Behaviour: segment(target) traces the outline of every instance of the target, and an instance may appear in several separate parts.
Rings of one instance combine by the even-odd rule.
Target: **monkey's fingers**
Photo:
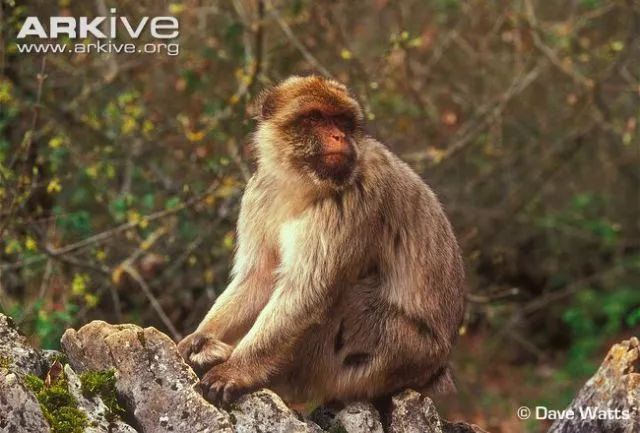
[[[234,401],[238,397],[239,393],[239,387],[233,382],[229,382],[223,387],[222,402],[227,405]]]
[[[207,341],[207,336],[203,334],[199,333],[195,334],[191,342],[190,349],[191,353],[195,353],[199,352]]]
[[[186,337],[186,338],[180,341],[177,345],[177,349],[180,355],[185,361],[189,359],[188,358],[189,353],[188,353],[190,346],[190,341],[186,340],[190,337]]]
[[[206,340],[202,334],[196,333],[192,333],[180,341],[177,346],[179,353],[187,363],[190,359],[190,357],[193,353],[197,353],[202,347],[205,344]]]
[[[222,403],[222,399],[224,392],[225,383],[221,381],[217,381],[210,385],[204,385],[208,389],[205,395],[207,400],[213,404],[218,405]]]
[[[195,369],[198,374],[202,374],[209,370],[213,367],[226,361],[233,351],[233,347],[223,342],[205,336],[196,340],[192,345],[193,350],[191,352],[188,358],[188,363]]]
[[[201,384],[203,394],[208,401],[216,405],[221,405],[226,406],[235,401],[242,391],[238,383],[232,380],[216,379],[211,381],[206,378],[204,378]]]

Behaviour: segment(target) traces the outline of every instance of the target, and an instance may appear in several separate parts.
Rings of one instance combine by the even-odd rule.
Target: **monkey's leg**
[[[445,362],[449,349],[438,343],[439,339],[422,321],[410,318],[375,295],[381,291],[364,286],[357,287],[341,299],[324,324],[310,328],[298,342],[289,366],[270,384],[289,401],[336,400],[374,399],[386,396],[406,387],[411,387],[421,390],[429,387],[447,372]]]

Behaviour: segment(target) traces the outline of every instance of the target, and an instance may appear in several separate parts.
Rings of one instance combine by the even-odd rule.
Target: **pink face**
[[[309,160],[311,166],[321,178],[331,178],[337,181],[343,180],[352,172],[355,161],[356,153],[354,135],[356,127],[355,120],[347,113],[334,110],[329,107],[321,105],[314,105],[306,109],[298,118],[297,122],[306,135],[314,138],[313,143],[312,154]]]
[[[347,160],[353,156],[354,151],[350,128],[348,124],[349,120],[342,115],[316,109],[310,111],[306,121],[309,122],[311,127],[321,144],[320,156],[325,164],[333,166],[344,164]]]
[[[317,77],[297,77],[288,80],[261,95],[254,106],[256,118],[259,122],[267,122],[276,127],[271,131],[277,131],[277,135],[266,144],[284,164],[283,168],[293,168],[302,174],[312,176],[315,181],[326,181],[334,187],[350,182],[357,171],[359,144],[364,136],[361,110],[356,100],[350,96],[344,87],[335,82]]]

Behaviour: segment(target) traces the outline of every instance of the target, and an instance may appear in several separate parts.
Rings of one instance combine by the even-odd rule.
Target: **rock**
[[[384,421],[373,405],[361,402],[352,403],[339,410],[326,407],[317,409],[309,420],[302,419],[271,391],[263,390],[241,397],[228,412],[218,408],[203,399],[197,389],[198,377],[182,360],[173,341],[154,328],[144,328],[134,325],[112,325],[96,320],[78,330],[68,329],[62,339],[63,352],[42,352],[31,347],[7,317],[0,314],[0,433],[46,433],[50,430],[35,395],[25,386],[26,374],[34,374],[42,378],[55,360],[69,363],[63,367],[69,392],[77,401],[78,409],[87,414],[87,433],[215,433],[338,433],[486,433],[477,426],[461,422],[453,423],[440,418],[431,399],[409,389],[392,397],[390,413],[385,413]],[[614,411],[608,419],[592,420],[579,418],[556,421],[548,433],[640,433],[640,415],[633,409],[640,407],[640,374],[636,371],[640,364],[640,342],[634,338],[613,346],[599,370],[577,395],[570,407],[576,414],[583,408]],[[82,394],[82,384],[78,373],[101,371],[113,369],[118,400],[125,408],[124,420],[105,416],[106,406],[99,396],[88,397]],[[49,373],[49,378],[61,373],[60,363],[55,363],[57,374]],[[104,400],[114,402],[114,394]]]
[[[603,363],[595,374],[585,385],[568,407],[576,414],[575,419],[556,420],[550,429],[548,433],[635,433],[640,432],[640,375],[637,371],[640,366],[640,342],[636,337],[615,345],[610,350]],[[605,419],[592,419],[580,416],[580,411],[587,408],[603,411],[612,410]]]
[[[0,432],[5,433],[46,433],[50,432],[48,424],[33,393],[29,391],[21,380],[20,376],[5,369],[0,368]],[[4,316],[0,316],[0,320]]]
[[[235,432],[240,433],[266,432],[273,433],[321,433],[323,430],[312,422],[304,422],[299,419],[291,409],[274,393],[265,389],[242,397],[238,401],[230,411],[231,415],[235,418]]]
[[[321,433],[325,431],[313,421],[303,419],[292,410],[275,394],[268,390],[261,390],[241,397],[228,412],[217,408],[202,398],[197,389],[198,377],[182,360],[173,341],[154,328],[144,328],[134,325],[112,325],[99,321],[94,321],[78,330],[68,329],[62,339],[62,351],[39,351],[31,347],[7,317],[0,315],[0,352],[3,362],[0,366],[0,433],[48,433],[49,428],[34,394],[26,388],[23,378],[27,372],[43,378],[55,361],[68,364],[63,367],[69,393],[77,400],[77,406],[87,417],[86,433],[162,433],[166,432],[185,433]],[[482,431],[464,423],[452,424],[440,419],[431,400],[413,391],[406,391],[393,398],[393,409],[389,431],[396,433],[477,433]],[[357,402],[348,405],[340,410],[320,409],[316,411],[326,431],[348,433],[384,433],[380,415],[371,403]],[[126,409],[125,422],[113,416],[107,417],[107,406],[98,395],[90,397],[83,394],[79,372],[102,372],[113,368],[118,400]],[[62,369],[60,364],[56,364],[57,376]]]
[[[10,317],[0,314],[0,368],[7,367],[14,373],[23,375],[26,374],[42,375],[46,368],[40,351],[32,347],[28,344],[27,340],[18,330],[13,321]]]
[[[412,390],[406,390],[392,398],[392,410],[390,430],[391,433],[443,433],[442,425],[439,416],[431,399]]]
[[[309,413],[308,419],[316,424],[324,430],[329,431],[335,431],[338,427],[337,423],[335,419],[337,414],[341,408],[337,408],[331,405],[318,406],[310,415]]]
[[[47,349],[41,351],[44,364],[47,369],[56,361],[60,361],[63,365],[67,363],[65,354],[57,350],[51,350]]]
[[[207,402],[196,390],[198,379],[191,369],[182,361],[171,339],[154,328],[142,328],[132,325],[112,325],[99,321],[94,321],[77,331],[71,329],[66,331],[62,338],[62,346],[72,367],[77,371],[116,369],[116,388],[128,412],[135,421],[135,425],[141,432],[148,433],[175,432],[203,433],[208,432],[232,433],[233,429],[228,415]]]
[[[110,352],[110,347],[106,340],[110,336],[120,332],[125,332],[129,331],[127,335],[134,336],[133,340],[143,341],[144,335],[144,330],[136,325],[110,325],[105,322],[99,321],[94,321],[84,326],[77,332],[72,329],[68,329],[64,334],[61,341],[64,352],[67,356],[67,359],[71,361],[72,367],[78,372],[103,370],[114,367],[114,361]]]
[[[79,331],[67,330],[62,339],[62,346],[72,367],[77,371],[116,369],[116,389],[141,432],[213,432],[262,433],[319,433],[324,431],[313,422],[300,419],[279,397],[269,390],[263,390],[241,397],[233,406],[229,414],[206,402],[196,390],[197,378],[191,369],[182,361],[173,342],[165,335],[153,328],[143,329],[134,325],[111,325],[97,321],[84,326]],[[466,424],[451,424],[441,420],[431,400],[412,390],[394,397],[390,431],[396,433],[426,433],[481,432]],[[348,433],[384,433],[379,414],[370,403],[353,403],[336,413],[329,415],[329,431],[338,431]]]
[[[431,399],[412,390],[407,390],[393,397],[392,402],[391,424],[389,429],[390,433],[487,433],[476,425],[459,422],[453,423],[441,419]]]
[[[361,402],[356,402],[350,404],[336,414],[335,420],[336,424],[342,428],[347,433],[384,433],[379,413],[371,403]]]
[[[109,421],[106,417],[108,410],[102,399],[97,396],[90,398],[84,396],[81,389],[81,382],[78,376],[69,365],[65,365],[64,369],[64,373],[68,383],[68,387],[70,394],[74,396],[78,402],[78,407],[86,413],[88,422],[88,426],[85,428],[84,433],[100,433],[104,432],[115,433],[136,433],[135,429],[119,420]]]
[[[442,419],[443,431],[446,433],[488,433],[479,427],[473,424],[469,424],[462,422],[452,423]]]

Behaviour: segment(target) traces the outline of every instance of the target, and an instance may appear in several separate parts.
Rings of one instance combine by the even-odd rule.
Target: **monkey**
[[[384,145],[365,132],[363,109],[344,85],[326,77],[314,76],[293,76],[258,95],[252,113],[258,123],[252,139],[257,155],[257,167],[243,193],[237,225],[237,241],[230,282],[195,331],[177,344],[181,356],[202,375],[200,383],[203,394],[211,402],[229,403],[245,392],[268,386],[289,403],[373,400],[409,387],[428,392],[446,392],[455,389],[447,362],[464,313],[464,270],[460,250],[451,225],[437,197],[419,176]]]

